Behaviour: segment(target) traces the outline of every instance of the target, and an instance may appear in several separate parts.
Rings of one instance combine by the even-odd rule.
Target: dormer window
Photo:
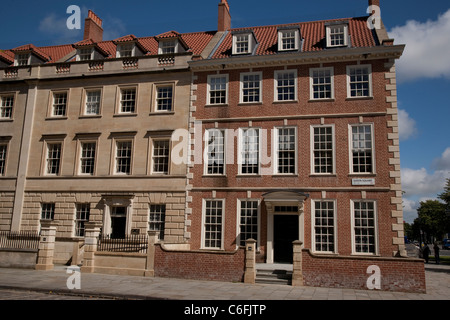
[[[326,26],[327,47],[330,48],[337,47],[341,47],[348,46],[348,24],[331,24]]]
[[[16,66],[25,66],[30,65],[31,54],[30,53],[27,53],[23,54],[17,54],[16,57]]]
[[[176,40],[168,40],[164,41],[160,41],[159,44],[159,54],[173,54],[178,52],[178,41]]]
[[[78,49],[77,60],[78,61],[88,61],[93,60],[93,52],[94,52],[93,48],[84,48],[82,49]]]
[[[240,54],[251,54],[256,46],[257,42],[253,32],[247,32],[249,31],[244,32],[240,31],[233,34],[233,54],[239,55]]]
[[[131,57],[135,56],[135,47],[134,43],[131,43],[127,44],[121,44],[117,46],[117,57],[120,58],[127,57]]]
[[[284,28],[278,30],[278,50],[281,51],[290,51],[299,50],[300,48],[300,30],[297,28]]]

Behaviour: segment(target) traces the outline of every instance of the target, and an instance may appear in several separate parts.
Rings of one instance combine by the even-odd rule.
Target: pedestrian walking
[[[440,251],[439,247],[435,241],[433,248],[434,249],[434,253],[436,264],[439,264],[440,262],[439,249]]]
[[[426,263],[428,263],[429,260],[429,256],[431,252],[430,248],[429,248],[427,243],[425,243],[425,245],[423,249],[423,258],[424,258]]]

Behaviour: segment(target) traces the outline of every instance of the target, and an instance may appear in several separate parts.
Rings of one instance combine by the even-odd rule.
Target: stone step
[[[279,284],[290,285],[292,282],[292,273],[291,271],[283,270],[276,270],[258,269],[256,275],[256,280],[255,278],[256,283],[273,284]]]

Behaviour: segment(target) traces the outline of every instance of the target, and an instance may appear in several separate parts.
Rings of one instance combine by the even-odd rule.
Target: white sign
[[[367,179],[361,178],[357,178],[359,179],[352,179],[352,185],[360,185],[358,186],[364,185],[362,186],[371,185],[375,185],[375,179],[371,178],[365,178]]]

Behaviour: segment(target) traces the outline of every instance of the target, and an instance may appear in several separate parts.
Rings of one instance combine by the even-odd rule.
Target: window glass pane
[[[99,90],[97,91],[90,91],[86,92],[86,105],[85,114],[88,115],[97,115],[100,113],[100,109],[101,91]]]
[[[96,143],[94,142],[92,143],[82,143],[81,146],[81,150],[80,167],[81,174],[87,174],[91,175],[94,173],[95,161],[96,147]]]
[[[224,130],[211,129],[207,131],[208,142],[207,140],[207,174],[224,174],[224,169],[225,165],[224,158],[225,160],[224,134]]]
[[[131,172],[131,166],[132,146],[132,142],[130,141],[119,141],[121,142],[117,142],[116,153],[116,173],[123,174],[128,174],[128,176]]]
[[[227,77],[223,76],[219,76],[221,77],[210,77],[209,90],[210,99],[209,103],[212,104],[225,104],[226,102],[227,90]]]
[[[260,75],[258,74],[251,74],[249,75],[243,75],[242,78],[242,102],[246,103],[249,102],[260,102]]]
[[[332,82],[331,69],[323,69],[321,70],[312,70],[312,81],[313,99],[332,99]]]
[[[152,231],[157,231],[158,233],[158,239],[160,240],[164,240],[165,220],[166,206],[164,205],[150,205],[149,224],[149,230]]]
[[[204,248],[213,248],[220,249],[222,245],[222,212],[223,200],[209,200],[205,202],[205,210],[204,233]]]
[[[373,163],[372,157],[373,153],[372,148],[372,133],[370,124],[365,126],[352,126],[352,151],[353,173],[371,173],[373,170],[372,161]]]
[[[296,151],[296,145],[295,128],[279,128],[278,131],[278,173],[284,174],[287,173],[296,173],[296,159],[295,155]]]
[[[241,174],[259,174],[259,130],[250,128],[250,129],[242,129],[241,154]]]
[[[296,96],[296,77],[295,72],[278,72],[277,75],[276,84],[277,82],[277,101],[286,101],[295,100]]]
[[[334,201],[316,201],[314,213],[315,217],[314,221],[315,243],[315,250],[325,252],[335,252],[334,236],[335,232],[334,219]]]
[[[157,140],[153,142],[153,173],[157,173],[168,174],[169,168],[169,151],[170,141],[168,140]]]
[[[90,211],[90,206],[89,202],[84,204],[77,204],[76,209],[75,233],[76,236],[83,237],[85,234],[85,223],[89,221]]]
[[[44,220],[54,220],[55,206],[55,204],[53,203],[42,203],[41,206],[41,219]]]
[[[173,95],[173,87],[171,86],[166,86],[162,87],[158,87],[157,90],[157,110],[160,111],[171,111],[172,109]]]
[[[61,144],[57,143],[59,144],[48,144],[47,147],[47,172],[45,173],[52,175],[58,175],[60,170],[61,152]]]
[[[67,97],[67,93],[54,93],[53,96],[53,116],[64,116],[66,115]]]
[[[349,75],[350,95],[352,97],[370,97],[370,73],[368,67],[351,67]]]
[[[135,112],[136,94],[136,89],[132,88],[133,89],[122,89],[121,92],[121,99],[120,103],[121,107],[120,112],[123,113],[133,113]]]
[[[374,202],[360,201],[362,202],[354,202],[354,219],[355,251],[358,253],[369,253],[373,254],[376,253],[375,239],[376,235],[375,226],[375,217]]]
[[[249,201],[241,201],[240,204],[240,245],[245,246],[246,240],[251,239],[258,240],[258,201],[254,200]]]
[[[0,114],[0,118],[4,119],[8,119],[12,118],[12,114],[14,105],[14,96],[10,95],[12,96],[3,96],[1,97]]]
[[[314,142],[313,146],[314,162],[314,173],[333,173],[333,138],[332,127],[314,127]]]
[[[7,145],[0,145],[0,176],[4,176],[5,175],[6,167],[6,161],[7,149]]]

